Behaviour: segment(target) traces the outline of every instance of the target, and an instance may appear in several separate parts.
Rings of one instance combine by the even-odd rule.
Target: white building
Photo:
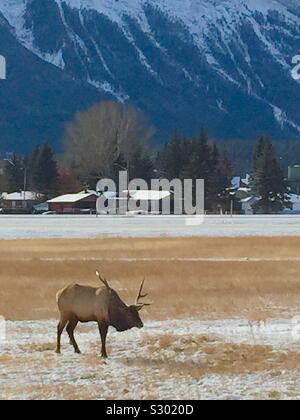
[[[168,211],[167,214],[173,213],[174,205],[174,200],[172,200],[172,194],[170,191],[148,190],[123,190],[121,196],[114,192],[107,191],[103,193],[107,200],[107,206],[105,209],[100,207],[97,209],[99,214],[105,213],[108,214],[112,214],[119,213],[121,209],[123,211],[127,208],[126,214],[130,215],[158,214],[163,213],[164,210]],[[166,206],[165,210],[162,202],[167,199],[169,202],[170,206]]]
[[[29,191],[18,191],[20,192],[8,193],[10,194],[4,193],[1,195],[1,199],[3,210],[4,211],[15,213],[27,213],[32,211],[34,206],[42,201],[43,201],[43,195],[35,192]]]
[[[258,197],[252,196],[251,196],[241,199],[241,209],[243,214],[248,215],[253,215],[254,213],[253,206],[258,202],[260,198]]]
[[[297,212],[299,212],[300,214],[300,197],[299,195],[291,194],[290,196],[290,200],[292,204],[292,211]]]

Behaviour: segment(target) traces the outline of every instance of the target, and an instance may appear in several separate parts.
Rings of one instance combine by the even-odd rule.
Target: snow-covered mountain
[[[38,110],[42,125],[56,125],[51,113],[52,109],[59,121],[59,128],[46,131],[51,141],[60,136],[65,118],[69,118],[75,110],[80,109],[101,98],[104,93],[121,101],[131,101],[147,113],[163,135],[176,129],[191,133],[205,125],[213,136],[225,138],[252,138],[265,131],[277,138],[300,138],[300,84],[291,77],[292,57],[300,53],[300,9],[298,0],[44,0],[0,0],[0,51],[8,53],[8,71],[13,64],[23,70],[39,76],[49,81],[48,93],[55,77],[57,87],[63,96],[72,96],[72,82],[79,89],[82,100],[68,104],[68,97],[62,105],[64,112],[59,118],[57,106],[44,100],[47,113],[43,123],[43,106]],[[30,67],[26,68],[21,60],[9,58],[21,48],[27,54]],[[40,87],[33,84],[30,94],[41,99]],[[4,27],[12,45],[8,52],[6,38],[2,35]],[[12,82],[9,88],[18,101],[18,95]],[[5,106],[0,100],[0,110]],[[38,68],[43,65],[44,71]]]

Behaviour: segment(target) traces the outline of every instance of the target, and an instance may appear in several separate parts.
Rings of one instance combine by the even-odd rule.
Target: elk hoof
[[[56,352],[56,354],[61,354],[61,351],[57,349]]]
[[[81,351],[78,349],[79,350],[75,350],[76,355],[77,354],[81,354]]]

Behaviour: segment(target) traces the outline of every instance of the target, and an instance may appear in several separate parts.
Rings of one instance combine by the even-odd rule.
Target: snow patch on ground
[[[299,353],[300,345],[293,337],[292,331],[293,325],[290,320],[275,320],[255,326],[244,320],[228,320],[204,322],[194,320],[146,322],[144,330],[134,330],[121,334],[110,330],[108,341],[110,357],[107,362],[103,362],[99,356],[100,348],[97,327],[83,326],[75,335],[83,354],[75,356],[64,335],[63,346],[63,353],[59,356],[54,353],[56,326],[56,321],[7,322],[7,341],[0,349],[0,361],[2,368],[0,374],[1,398],[6,399],[54,398],[59,399],[80,397],[96,399],[115,398],[136,399],[151,398],[174,399],[229,399],[266,398],[296,398],[300,396],[299,369],[289,369],[277,362],[272,365],[272,361],[277,355],[280,360],[288,352]],[[261,370],[256,368],[256,355],[260,357],[260,347],[270,360],[270,368]],[[247,351],[251,353],[255,348],[253,371],[248,371],[236,358],[245,357],[245,364],[249,362]],[[226,370],[222,371],[222,363],[226,363],[232,359],[233,372]],[[237,372],[234,369],[235,362],[239,363]]]
[[[194,236],[215,237],[274,236],[300,236],[300,216],[285,215],[281,216],[236,216],[232,217],[224,216],[205,216],[203,224],[188,226],[186,217],[182,216],[101,216],[97,218],[93,216],[0,216],[0,239],[64,238],[93,238],[106,236],[119,237],[158,237],[162,236],[179,237],[190,237]]]

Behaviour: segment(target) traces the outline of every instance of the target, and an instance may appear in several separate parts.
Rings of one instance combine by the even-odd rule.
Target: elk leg
[[[104,323],[99,322],[98,325],[101,338],[102,344],[101,355],[103,358],[107,358],[106,345],[106,339],[108,331],[108,326]]]
[[[58,325],[57,330],[57,346],[56,353],[59,354],[61,353],[61,336],[65,327],[67,324],[68,320],[66,319],[61,319],[61,320]]]
[[[71,321],[70,321],[67,327],[67,332],[69,336],[71,345],[73,345],[75,353],[79,354],[81,353],[78,346],[74,336],[74,331],[78,323],[78,320],[73,320]]]

